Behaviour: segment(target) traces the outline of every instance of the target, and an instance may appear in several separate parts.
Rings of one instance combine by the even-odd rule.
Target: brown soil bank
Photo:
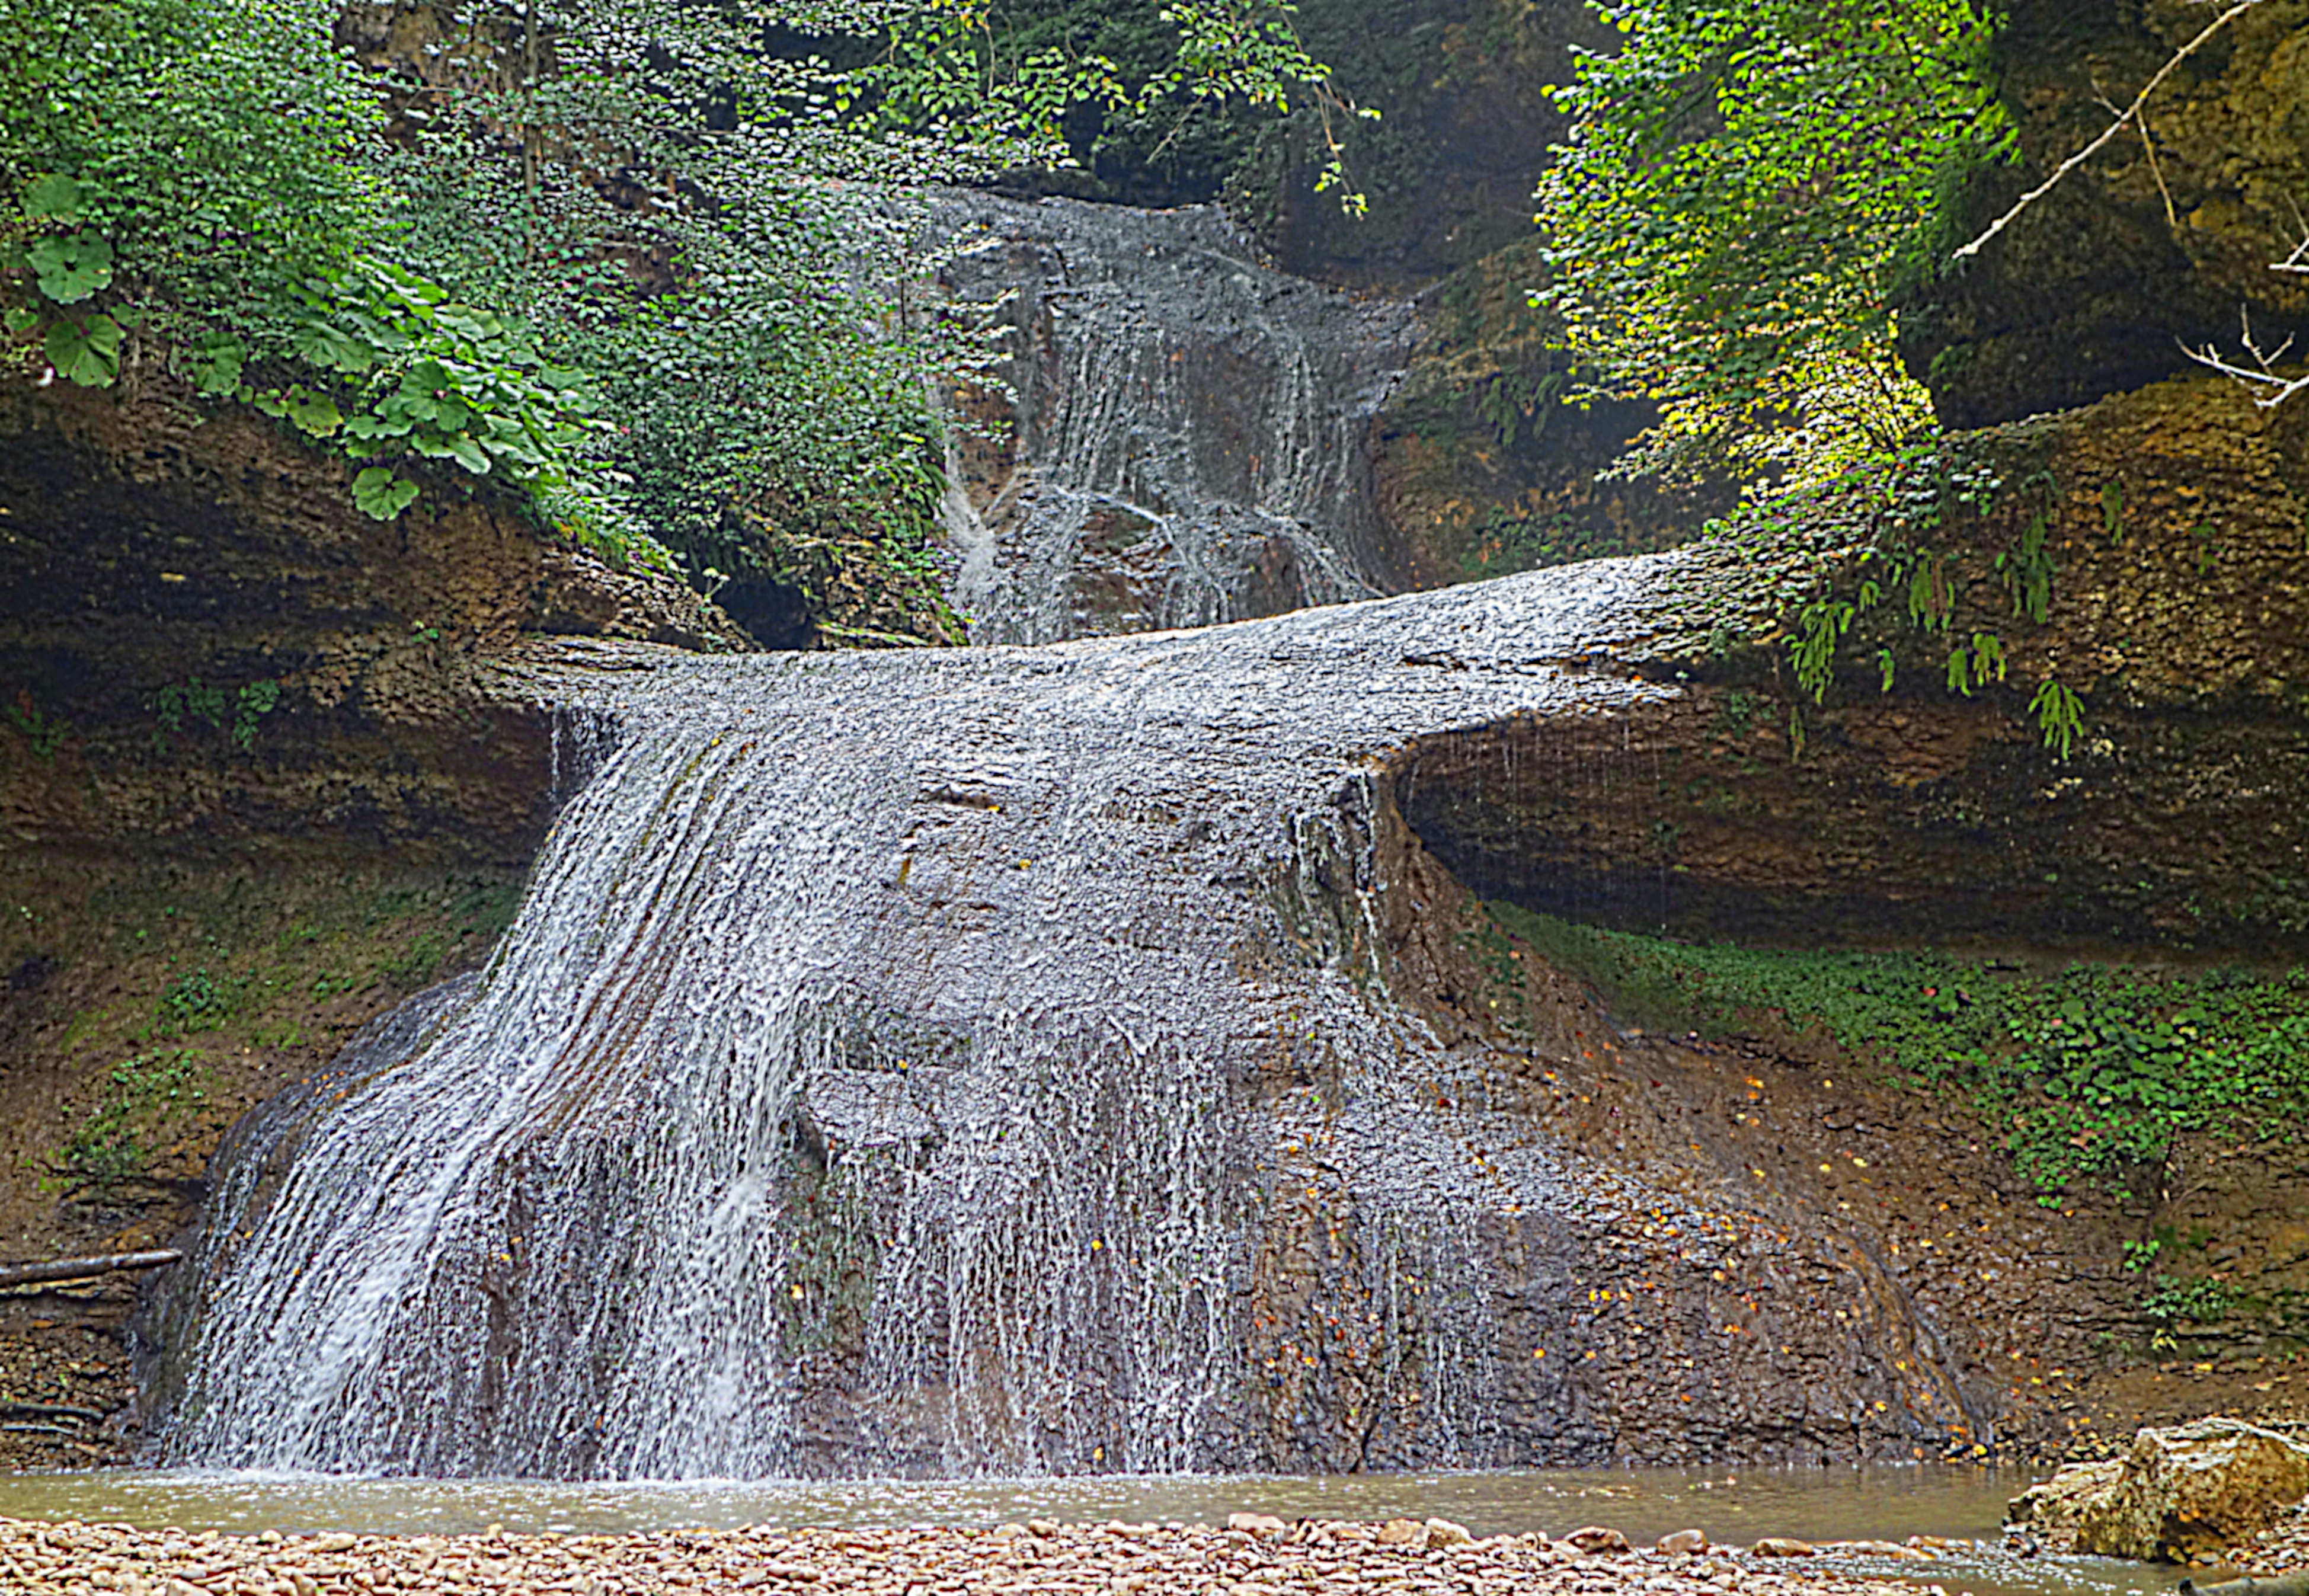
[[[327,1059],[360,1023],[415,989],[482,959],[508,917],[561,781],[576,774],[576,732],[559,751],[550,714],[489,694],[483,679],[492,654],[534,630],[622,635],[702,647],[734,641],[725,624],[673,584],[614,573],[558,547],[505,504],[433,487],[398,522],[376,523],[352,509],[342,464],[319,460],[251,414],[205,418],[165,390],[125,398],[12,384],[0,393],[0,1257],[37,1258],[150,1245],[175,1232],[201,1195],[209,1152],[243,1110]],[[136,1287],[117,1280],[0,1295],[0,1462],[53,1466],[117,1456],[136,1425],[122,1324]]]

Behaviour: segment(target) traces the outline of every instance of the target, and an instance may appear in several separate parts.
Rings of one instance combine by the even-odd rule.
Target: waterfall
[[[956,193],[930,211],[933,234],[955,240],[943,276],[949,306],[1001,328],[1011,398],[990,408],[1007,431],[953,452],[945,522],[962,568],[955,596],[979,643],[1028,643],[1215,623],[1376,595],[1394,589],[1373,499],[1367,435],[1371,418],[1406,364],[1417,330],[1411,306],[1400,300],[1354,298],[1264,267],[1250,239],[1215,207],[1155,212],[1057,200],[1033,204]]]
[[[1379,772],[1411,740],[1524,715],[1607,712],[1668,689],[1557,665],[1644,629],[1645,561],[1605,564],[1188,632],[1015,649],[707,660],[568,643],[539,654],[526,689],[574,706],[593,768],[556,822],[517,920],[487,971],[402,1012],[303,1091],[245,1127],[223,1157],[206,1238],[179,1293],[155,1429],[164,1460],[219,1467],[658,1478],[1489,1464],[1552,1449],[1565,1462],[1608,1455],[1563,1355],[1549,1365],[1527,1343],[1562,1323],[1513,1306],[1594,1247],[1606,1203],[1592,1171],[1537,1149],[1471,1164],[1467,1139],[1509,1140],[1504,1117],[1450,1082],[1467,1068],[1384,989],[1398,826]],[[1501,1404],[1527,1416],[1507,1447]]]
[[[1423,751],[1500,741],[1500,793],[1461,792],[1488,846],[1516,851],[1520,803],[1603,810],[1633,746],[1626,718],[1680,694],[1621,667],[1696,625],[1688,594],[1770,580],[1752,561],[1704,547],[1391,599],[1363,435],[1409,344],[1407,307],[1332,294],[1263,270],[1222,216],[946,199],[947,308],[1006,320],[1013,375],[1001,434],[955,432],[945,512],[977,649],[705,659],[635,645],[535,642],[506,686],[550,706],[555,822],[515,922],[486,970],[404,1005],[318,1076],[250,1117],[218,1155],[203,1234],[156,1309],[150,1434],[157,1460],[212,1468],[659,1479],[1466,1467],[1757,1454],[1815,1461],[1908,1448],[1957,1382],[1856,1249],[1791,1215],[1759,1169],[1709,1168],[1688,1126],[1577,1039],[1484,1026],[1479,973],[1428,895],[1457,896],[1410,822]],[[1799,1290],[1735,1291],[1731,1272],[1760,1264]]]

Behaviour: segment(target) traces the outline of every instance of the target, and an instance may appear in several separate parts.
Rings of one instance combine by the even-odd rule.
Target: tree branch
[[[2065,160],[2045,181],[2025,194],[1976,237],[1953,253],[1956,259],[1973,257],[2025,211],[2050,192],[2061,180],[2107,145],[2140,111],[2152,94],[2178,66],[2230,22],[2262,0],[2238,0],[2182,47],[2142,87],[2132,101],[2100,135]]]
[[[58,1282],[93,1279],[117,1272],[143,1270],[179,1262],[182,1255],[175,1250],[156,1250],[17,1265],[0,1265],[0,1290],[29,1284]]]

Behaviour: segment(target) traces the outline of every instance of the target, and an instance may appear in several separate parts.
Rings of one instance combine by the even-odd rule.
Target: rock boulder
[[[2182,1561],[2197,1552],[2226,1549],[2266,1526],[2279,1509],[2309,1496],[2309,1450],[2270,1430],[2234,1419],[2216,1418],[2174,1428],[2142,1430],[2123,1460],[2075,1466],[2015,1499],[2011,1518],[2058,1536],[2072,1536],[2076,1551],[2149,1560]]]
[[[2072,1464],[2061,1470],[2053,1479],[2026,1489],[2008,1505],[2007,1524],[2028,1527],[2064,1550],[2073,1546],[2079,1515],[2085,1502],[2094,1500],[2113,1488],[2124,1470],[2121,1459]]]

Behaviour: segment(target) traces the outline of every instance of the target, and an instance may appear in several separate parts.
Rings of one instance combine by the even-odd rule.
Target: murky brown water
[[[499,1525],[515,1531],[613,1532],[756,1523],[873,1526],[999,1524],[1042,1515],[1069,1521],[1220,1521],[1235,1510],[1356,1519],[1446,1516],[1481,1534],[1538,1531],[1559,1536],[1588,1523],[1615,1526],[1639,1544],[1677,1528],[1699,1527],[1717,1541],[1743,1544],[1769,1534],[1817,1541],[1931,1535],[1985,1544],[1933,1563],[1863,1564],[1872,1571],[1974,1596],[2146,1596],[2175,1586],[2177,1573],[2093,1558],[2014,1558],[1994,1549],[2005,1502],[2034,1478],[2008,1471],[1922,1466],[1872,1469],[1557,1471],[1318,1478],[1108,1477],[999,1480],[658,1483],[393,1480],[127,1470],[0,1477],[0,1515],[228,1531],[459,1532]]]

